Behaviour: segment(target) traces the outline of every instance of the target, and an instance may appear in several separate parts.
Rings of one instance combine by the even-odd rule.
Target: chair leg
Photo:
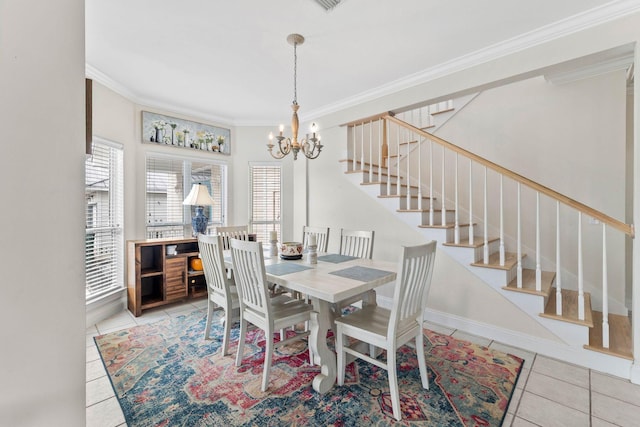
[[[396,353],[396,349],[392,348],[387,348],[387,368],[389,381],[390,395],[392,402],[393,417],[400,422],[401,418],[400,402],[399,393],[397,380]]]
[[[272,361],[272,357],[274,349],[273,338],[273,331],[267,330],[265,333],[266,342],[265,351],[262,386],[261,389],[263,392],[267,390],[269,379],[269,375]]]
[[[214,308],[214,303],[210,300],[208,300],[207,318],[205,330],[205,339],[210,339],[210,331]]]
[[[346,355],[344,351],[344,337],[342,333],[342,329],[339,325],[337,328],[337,332],[335,336],[335,342],[337,357],[337,381],[338,385],[343,385],[344,383],[346,365],[345,364],[345,357]]]
[[[228,351],[230,335],[230,331],[232,323],[233,323],[232,318],[233,312],[232,314],[232,309],[226,307],[225,312],[225,322],[223,336],[222,351],[222,355],[225,356],[227,355]]]
[[[241,318],[240,324],[240,328],[236,360],[235,364],[238,368],[241,364],[244,349],[244,345],[247,328],[247,321]]]
[[[418,359],[421,378],[423,388],[428,390],[429,388],[428,373],[426,365],[426,361],[424,347],[424,336],[421,328],[416,338],[416,350]]]

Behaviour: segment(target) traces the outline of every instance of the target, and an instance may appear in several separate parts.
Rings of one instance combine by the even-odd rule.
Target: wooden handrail
[[[346,126],[352,127],[351,126],[364,124],[368,122],[375,121],[379,120],[386,117],[391,117],[395,116],[395,113],[391,111],[387,111],[389,112],[386,112],[367,117],[353,121],[345,123],[340,125],[341,127]]]
[[[527,178],[522,176],[517,173],[496,164],[471,152],[457,146],[441,138],[423,130],[415,127],[389,114],[383,114],[378,117],[391,121],[439,144],[472,160],[537,191],[549,197],[575,209],[597,220],[623,232],[633,238],[635,237],[634,229],[633,225],[627,224],[579,202]],[[370,117],[358,122],[362,123],[370,121]]]

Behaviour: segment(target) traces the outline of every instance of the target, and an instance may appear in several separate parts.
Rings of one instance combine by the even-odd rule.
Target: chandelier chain
[[[297,104],[297,44],[299,43],[294,43],[294,97],[293,104]]]

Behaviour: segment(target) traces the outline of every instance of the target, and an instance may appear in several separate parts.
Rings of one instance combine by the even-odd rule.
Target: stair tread
[[[506,286],[502,288],[506,290],[548,297],[551,291],[556,274],[555,272],[541,271],[541,291],[536,291],[536,271],[532,269],[523,269],[522,274],[522,288],[517,288],[517,278],[515,278]]]
[[[541,313],[540,316],[586,326],[593,328],[594,324],[593,320],[593,316],[591,308],[591,300],[590,293],[585,292],[585,319],[581,321],[578,317],[578,292],[573,290],[563,289],[561,290],[562,298],[562,315],[556,315],[556,292],[554,287],[549,297],[544,313]]]
[[[372,163],[366,162],[361,162],[360,160],[356,160],[355,163],[359,165],[370,166],[377,168],[387,169],[387,167]],[[342,163],[353,163],[353,159],[340,159],[339,162]]]
[[[419,209],[415,208],[417,209],[397,209],[397,212],[402,213],[410,212],[413,213],[429,213],[431,209]],[[442,209],[435,209],[434,207],[434,213],[442,212]],[[447,213],[451,212],[455,212],[455,210],[449,209],[444,209]]]
[[[598,311],[593,311],[593,315],[594,327],[589,330],[589,344],[584,346],[585,349],[591,350],[624,358],[629,360],[633,360],[631,322],[627,316],[608,314],[609,332],[609,348],[602,347],[602,325],[603,313]]]
[[[430,112],[430,116],[431,114],[432,116],[441,114],[456,110],[454,109],[456,108],[446,108],[448,109],[441,110],[434,112]]]
[[[377,181],[373,181],[371,182],[361,182],[360,185],[378,185],[382,184],[386,185],[388,183],[386,182]],[[400,184],[401,189],[402,188],[406,188],[409,186],[406,184]],[[398,183],[391,183],[391,186],[398,187]],[[418,189],[418,187],[416,186],[411,185],[410,188],[413,189]]]
[[[381,198],[407,198],[407,195],[398,195],[394,194],[392,195],[379,195],[376,197]],[[415,194],[411,194],[411,198],[413,198],[417,199],[419,197]],[[422,197],[424,201],[425,200],[429,199],[429,197],[423,195]]]
[[[343,173],[348,174],[369,174],[371,170],[367,169],[357,169],[355,170],[346,171]],[[398,178],[398,175],[392,174],[388,174],[384,172],[381,174],[386,177],[397,178]],[[378,171],[374,170],[372,175],[379,175]],[[404,176],[399,178],[404,179]]]
[[[474,236],[473,243],[470,244],[468,238],[460,239],[460,243],[456,244],[452,242],[446,242],[442,244],[445,246],[459,247],[472,248],[476,248],[484,246],[484,238],[480,236]],[[496,237],[497,238],[489,238],[487,243],[491,243],[500,239]]]
[[[444,229],[448,229],[455,228],[455,223],[446,223],[445,225],[439,224],[435,224],[432,226],[427,224],[423,224],[417,226],[420,228],[427,228]],[[459,226],[457,227],[468,227],[469,225],[468,223],[462,224],[461,223],[457,225]]]
[[[470,264],[473,266],[486,268],[490,268],[504,270],[509,270],[514,267],[517,262],[517,254],[508,252],[505,252],[505,262],[504,266],[500,266],[500,258],[499,251],[489,255],[489,262],[490,263],[486,264],[482,261],[477,262]]]

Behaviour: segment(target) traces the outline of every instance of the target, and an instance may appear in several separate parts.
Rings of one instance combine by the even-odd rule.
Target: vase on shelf
[[[159,143],[161,143],[162,142],[161,129],[162,128],[155,128],[155,141]]]

